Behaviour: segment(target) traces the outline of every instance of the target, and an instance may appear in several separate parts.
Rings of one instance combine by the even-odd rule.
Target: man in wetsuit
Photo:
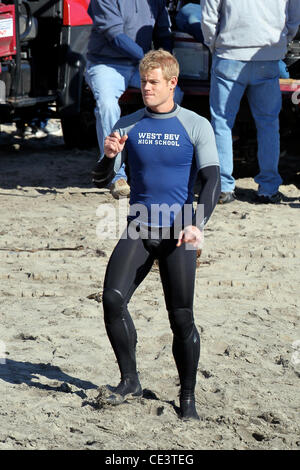
[[[173,353],[180,380],[180,411],[183,419],[199,419],[195,405],[195,394],[196,376],[200,350],[200,338],[194,322],[193,303],[197,250],[202,242],[203,228],[217,203],[220,192],[219,162],[213,130],[210,124],[205,118],[174,103],[174,93],[179,73],[178,62],[168,51],[149,51],[140,63],[141,89],[145,108],[120,119],[109,136],[105,140],[105,155],[93,172],[94,183],[99,187],[106,186],[124,162],[128,168],[131,189],[130,206],[127,229],[116,246],[109,261],[105,277],[103,296],[104,318],[107,333],[118,362],[121,375],[121,382],[106,399],[110,404],[122,403],[127,397],[142,396],[142,390],[137,372],[135,351],[137,339],[136,330],[127,308],[128,303],[133,293],[149,272],[155,259],[157,259],[173,336]],[[201,182],[196,212],[192,210],[194,185],[197,175]]]

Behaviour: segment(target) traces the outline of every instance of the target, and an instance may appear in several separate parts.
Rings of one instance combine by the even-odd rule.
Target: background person
[[[95,115],[96,119],[96,127],[101,159],[103,155],[104,145],[104,138],[109,135],[114,125],[120,117],[120,108],[118,102],[119,98],[129,86],[140,89],[140,83],[138,69],[138,63],[151,48],[153,43],[155,48],[162,47],[167,50],[172,51],[172,40],[170,18],[166,7],[165,0],[126,0],[126,2],[117,2],[109,0],[91,0],[87,10],[93,21],[93,25],[88,45],[86,79],[93,92],[96,103]],[[130,191],[124,166],[122,166],[112,181],[111,190],[113,197],[128,196]],[[176,94],[176,101],[181,103],[182,91],[177,87]]]
[[[201,21],[202,17],[201,12],[200,0],[196,0],[192,1],[186,1],[180,2],[180,7],[176,15],[175,19],[176,25],[179,31],[188,33],[195,38],[198,42],[203,43],[204,39],[201,27]]]
[[[225,203],[234,201],[235,180],[232,175],[233,169],[232,130],[242,97],[246,91],[257,132],[259,174],[254,178],[258,185],[257,202],[268,203],[279,203],[283,195],[278,190],[282,180],[278,171],[278,165],[280,152],[279,115],[281,108],[281,95],[279,81],[279,61],[286,56],[288,42],[296,35],[300,19],[300,0],[294,0],[212,0],[201,0],[202,16],[202,30],[206,44],[210,49],[213,56],[211,75],[210,104],[212,123],[215,133],[220,162],[221,180],[221,191],[220,202]]]
[[[113,131],[104,141],[105,156],[97,165],[94,171],[94,182],[99,188],[111,180],[124,160],[128,166],[131,186],[130,207],[127,230],[114,249],[108,264],[104,282],[103,301],[105,327],[120,368],[121,380],[117,387],[111,387],[107,401],[112,404],[122,403],[126,398],[141,396],[142,390],[137,371],[136,356],[137,334],[127,306],[134,292],[150,271],[155,259],[158,259],[160,274],[171,328],[173,332],[173,353],[180,380],[180,412],[184,419],[199,419],[195,405],[195,390],[197,369],[200,351],[200,337],[194,322],[193,303],[197,250],[202,241],[204,225],[208,220],[217,202],[220,190],[219,165],[214,133],[210,123],[204,118],[193,112],[174,104],[174,90],[177,84],[179,69],[177,60],[167,51],[159,50],[147,53],[140,63],[141,87],[145,108],[120,119]],[[199,192],[197,213],[186,218],[186,211],[193,206],[193,190],[197,174],[201,182]],[[157,205],[164,208],[158,219],[155,209]]]

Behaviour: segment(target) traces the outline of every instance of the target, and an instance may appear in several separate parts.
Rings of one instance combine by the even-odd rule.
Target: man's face
[[[161,68],[156,68],[141,74],[141,90],[143,99],[145,106],[146,106],[157,112],[167,112],[171,110],[174,106],[174,102],[173,98],[174,92],[177,82],[177,78],[173,76],[170,80],[166,80],[163,75]]]

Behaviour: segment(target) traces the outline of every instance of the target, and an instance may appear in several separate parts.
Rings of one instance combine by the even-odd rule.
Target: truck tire
[[[95,119],[94,115],[92,111],[85,110],[73,116],[65,116],[61,118],[62,129],[64,140],[66,147],[71,149],[76,148],[83,150],[92,148],[97,146],[97,137],[96,132]]]
[[[69,148],[89,149],[98,146],[96,130],[96,122],[94,113],[95,103],[93,96],[90,89],[83,80],[81,91],[80,98],[76,112],[76,108],[71,108],[75,112],[61,113],[61,119],[62,129],[65,145]]]

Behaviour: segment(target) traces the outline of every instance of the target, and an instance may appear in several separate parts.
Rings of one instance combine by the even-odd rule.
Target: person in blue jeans
[[[181,5],[176,15],[175,20],[177,29],[181,32],[187,33],[194,37],[199,43],[204,43],[204,39],[201,27],[202,16],[201,11],[201,6],[198,0],[191,1],[187,1],[181,2]],[[280,59],[279,64],[279,70],[280,78],[288,79],[290,77],[288,69],[284,61]]]
[[[110,134],[111,130],[120,117],[120,109],[118,101],[121,96],[128,87],[140,88],[140,81],[138,67],[139,62],[152,47],[161,47],[167,50],[172,51],[172,43],[171,24],[165,0],[126,0],[126,2],[113,2],[109,0],[91,0],[88,8],[88,12],[93,21],[92,29],[88,45],[86,75],[86,80],[92,91],[96,102],[95,114],[97,135],[101,160],[104,154],[104,139]],[[130,192],[124,165],[122,166],[115,177],[110,187],[112,195],[117,198],[129,196]],[[177,86],[175,93],[175,101],[180,104],[183,94]]]
[[[266,203],[278,203],[283,198],[278,188],[282,182],[278,169],[280,149],[279,118],[281,107],[281,95],[279,82],[280,72],[280,61],[285,57],[288,43],[296,34],[300,23],[300,0],[275,0],[263,2],[256,0],[201,0],[202,18],[202,27],[205,43],[210,49],[213,55],[211,75],[210,102],[211,116],[219,155],[221,176],[221,190],[220,203],[232,202],[235,198],[235,181],[232,175],[233,169],[232,130],[242,97],[246,93],[257,131],[259,173],[254,179],[258,185],[257,202]]]
[[[176,25],[179,31],[188,33],[195,38],[198,42],[203,43],[204,39],[203,34],[201,28],[201,19],[202,17],[201,12],[201,8],[199,0],[195,1],[187,2],[182,2],[178,11],[175,18]]]

